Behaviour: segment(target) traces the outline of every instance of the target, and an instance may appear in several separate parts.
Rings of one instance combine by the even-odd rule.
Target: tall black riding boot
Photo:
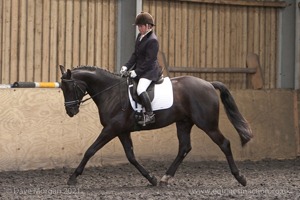
[[[144,126],[148,124],[153,123],[155,122],[155,118],[152,108],[151,104],[150,99],[147,92],[144,92],[139,95],[139,96],[141,100],[143,105],[145,108],[146,112],[144,116],[144,120],[138,121],[138,125],[139,124]]]

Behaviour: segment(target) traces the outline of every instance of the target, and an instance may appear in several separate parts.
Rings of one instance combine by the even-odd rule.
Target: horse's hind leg
[[[240,175],[239,171],[235,163],[232,153],[230,145],[230,141],[223,136],[219,129],[217,129],[215,130],[207,131],[208,136],[217,144],[225,155],[229,165],[231,172],[234,176],[238,182],[244,186],[246,186],[246,178],[242,175]]]
[[[142,175],[154,186],[158,185],[157,184],[157,179],[148,172],[143,166],[138,163],[135,157],[133,150],[132,140],[130,135],[130,131],[129,133],[125,133],[121,134],[118,136],[122,144],[127,157],[130,163],[135,166]]]
[[[180,122],[176,122],[177,131],[177,135],[179,142],[179,148],[177,156],[169,168],[166,173],[162,178],[160,182],[160,185],[167,185],[170,178],[174,177],[175,174],[179,166],[182,162],[183,160],[186,156],[191,150],[192,149],[191,144],[190,135],[191,129],[193,125],[194,124],[189,121],[178,121]]]

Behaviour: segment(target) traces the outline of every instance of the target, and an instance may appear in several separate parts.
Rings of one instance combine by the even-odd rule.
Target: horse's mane
[[[75,71],[78,70],[82,70],[93,71],[97,71],[95,70],[99,68],[100,67],[92,66],[76,66],[78,67],[74,67],[71,69]]]
[[[108,70],[104,68],[95,66],[78,66],[72,69],[73,71],[80,70],[95,71],[97,72],[98,70],[100,73],[104,73],[103,72],[111,76],[115,76],[113,77],[117,76],[120,77],[120,74],[114,73],[116,72],[111,72]]]

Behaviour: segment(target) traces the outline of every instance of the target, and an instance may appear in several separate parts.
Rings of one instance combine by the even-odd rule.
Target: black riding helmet
[[[136,16],[135,23],[132,25],[144,25],[149,24],[153,26],[155,26],[153,18],[149,13],[145,12],[142,12]]]

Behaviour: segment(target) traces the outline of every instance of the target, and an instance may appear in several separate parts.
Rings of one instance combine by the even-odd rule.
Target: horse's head
[[[62,74],[61,81],[61,88],[63,92],[65,103],[65,108],[67,113],[71,118],[79,112],[79,108],[83,98],[86,94],[87,87],[85,83],[82,81],[75,79],[73,75],[72,76],[72,71],[68,69],[66,72],[64,67],[60,65],[60,69]]]

